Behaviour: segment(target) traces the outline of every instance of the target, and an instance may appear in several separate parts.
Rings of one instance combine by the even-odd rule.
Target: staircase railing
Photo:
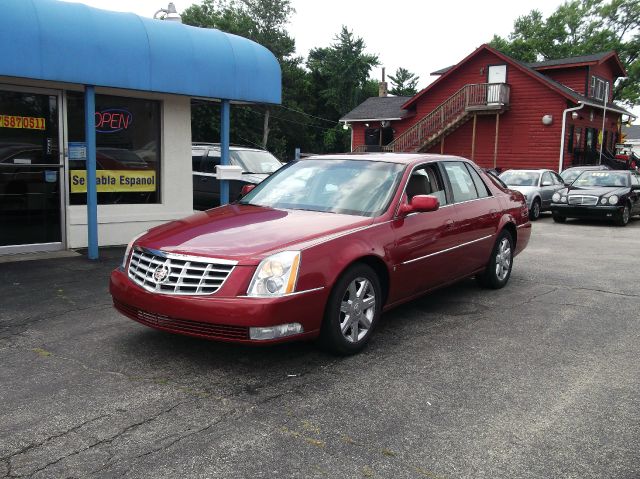
[[[384,151],[398,152],[418,149],[427,142],[440,135],[471,111],[479,111],[491,109],[498,109],[509,104],[510,85],[501,83],[485,84],[467,84],[455,93],[389,144],[378,148]],[[352,151],[367,151],[367,145],[360,145]]]

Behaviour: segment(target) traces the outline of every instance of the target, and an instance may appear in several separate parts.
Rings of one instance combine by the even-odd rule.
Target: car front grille
[[[194,257],[135,247],[129,260],[128,275],[130,279],[148,291],[165,294],[176,295],[209,295],[218,291],[222,286],[237,262],[212,258]]]
[[[568,203],[571,205],[579,205],[592,206],[597,205],[598,201],[598,196],[582,195],[570,195],[568,198]]]
[[[146,311],[144,311],[116,300],[114,300],[114,305],[116,309],[128,317],[144,325],[155,328],[177,333],[191,335],[213,339],[249,340],[249,330],[246,326],[224,325],[201,322],[170,317]]]

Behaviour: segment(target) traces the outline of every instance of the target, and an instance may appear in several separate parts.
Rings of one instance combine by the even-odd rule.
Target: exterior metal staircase
[[[500,113],[508,109],[509,104],[510,86],[502,83],[486,84],[467,84],[451,96],[432,111],[387,145],[380,146],[360,145],[352,151],[359,152],[372,150],[390,152],[416,152],[426,150],[466,122],[475,114],[493,114]]]

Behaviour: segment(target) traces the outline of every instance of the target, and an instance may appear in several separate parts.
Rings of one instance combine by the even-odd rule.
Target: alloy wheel
[[[497,278],[501,281],[505,279],[509,273],[511,265],[512,257],[511,245],[508,238],[502,238],[499,244],[495,262],[496,274]]]
[[[341,333],[348,342],[352,343],[356,343],[364,338],[368,334],[371,327],[375,313],[376,303],[375,290],[372,283],[367,279],[362,277],[358,277],[351,282],[344,293],[340,306],[339,320]]]

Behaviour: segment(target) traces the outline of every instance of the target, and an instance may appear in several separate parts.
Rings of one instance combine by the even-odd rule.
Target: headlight
[[[122,269],[126,268],[127,261],[131,252],[131,250],[135,241],[144,235],[149,231],[147,230],[135,236],[128,244],[126,248],[122,263]]]
[[[606,205],[608,201],[607,198],[603,197],[602,199],[601,197],[600,204],[605,205]]]
[[[293,292],[295,288],[300,260],[300,251],[285,251],[273,255],[263,260],[258,267],[251,281],[248,291],[248,296],[279,296]]]
[[[561,198],[561,202],[564,203],[568,202],[567,201],[567,196],[562,196]]]
[[[561,197],[559,193],[554,193],[552,197],[553,202],[559,203]]]
[[[617,195],[611,195],[608,200],[610,205],[615,205],[618,203],[619,199]]]

